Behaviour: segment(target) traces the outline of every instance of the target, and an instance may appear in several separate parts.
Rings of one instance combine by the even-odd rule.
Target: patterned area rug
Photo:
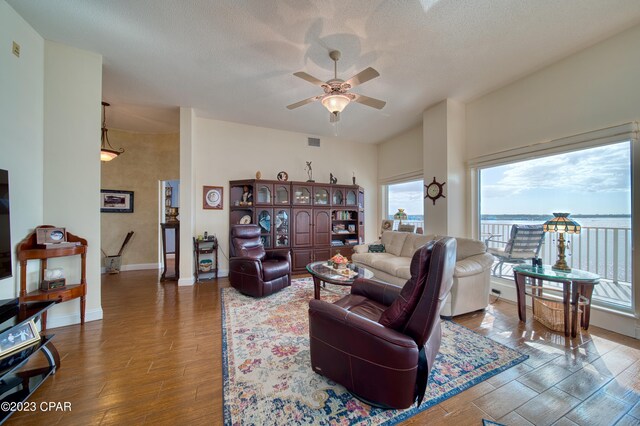
[[[308,330],[308,302],[313,296],[313,283],[311,278],[293,280],[292,286],[265,298],[257,299],[242,295],[233,288],[222,288],[223,371],[224,419],[226,425],[351,425],[356,424],[379,425],[394,425],[480,382],[525,360],[527,356],[450,321],[443,322],[443,337],[439,355],[431,373],[425,398],[421,405],[403,410],[383,410],[371,407],[352,397],[345,388],[313,372],[310,365]],[[327,286],[336,292],[321,291],[322,300],[333,301],[350,291],[349,287]]]

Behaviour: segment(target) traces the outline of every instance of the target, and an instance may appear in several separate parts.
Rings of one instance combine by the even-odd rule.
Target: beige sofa
[[[494,260],[492,255],[488,253],[484,243],[477,240],[462,238],[457,238],[457,260],[454,272],[454,280],[451,292],[441,311],[442,316],[450,317],[486,308],[489,302],[490,282],[490,269]],[[376,279],[401,286],[410,278],[410,263],[413,253],[419,248],[435,237],[433,236],[393,231],[387,231],[382,234],[381,240],[372,243],[355,246],[352,258],[353,263],[360,265],[372,271]],[[383,244],[385,248],[385,253],[369,253],[369,244]]]

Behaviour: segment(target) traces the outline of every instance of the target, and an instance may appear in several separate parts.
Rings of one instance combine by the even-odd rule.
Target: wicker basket
[[[564,331],[564,304],[561,302],[556,302],[533,296],[534,319],[536,320],[548,328],[555,331]],[[583,311],[579,309],[578,311],[578,315]],[[578,321],[580,321],[580,317],[578,316]]]

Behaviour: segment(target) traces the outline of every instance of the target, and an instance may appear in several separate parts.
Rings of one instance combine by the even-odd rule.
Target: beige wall
[[[101,168],[101,189],[109,189],[134,191],[134,213],[101,213],[102,248],[109,255],[116,255],[128,231],[136,232],[123,254],[122,264],[134,267],[157,267],[159,248],[158,242],[160,213],[159,195],[159,182],[163,180],[179,179],[180,171],[179,134],[148,134],[128,132],[114,129],[110,129],[108,133],[111,144],[115,149],[124,148],[126,152],[110,162],[103,162]],[[109,112],[107,107],[107,126]]]
[[[43,221],[43,133],[44,41],[4,0],[0,0],[0,46],[4,46],[0,51],[0,127],[2,134],[0,141],[0,168],[8,170],[10,183],[11,241],[14,247]],[[17,259],[13,252],[13,277],[0,280],[0,300],[19,296],[19,275]],[[10,50],[13,40],[22,46],[20,58],[15,57]],[[36,276],[37,272],[32,272],[31,276]]]
[[[313,177],[316,182],[328,182],[330,171],[337,177],[338,183],[351,184],[352,172],[355,172],[357,183],[365,188],[365,231],[367,240],[375,239],[379,220],[376,209],[377,203],[377,147],[373,145],[347,142],[338,138],[321,138],[321,148],[307,146],[307,134],[290,132],[195,117],[193,121],[193,143],[194,197],[193,204],[194,208],[195,234],[202,234],[205,230],[218,236],[222,248],[228,256],[228,207],[229,202],[228,185],[229,180],[254,178],[256,171],[260,170],[264,179],[275,179],[278,172],[287,171],[290,181],[304,181],[308,178],[304,169],[306,161],[312,161]],[[202,210],[202,189],[203,185],[224,186],[224,210]],[[221,268],[226,271],[229,265],[226,259],[221,255]],[[189,275],[181,270],[182,277]]]

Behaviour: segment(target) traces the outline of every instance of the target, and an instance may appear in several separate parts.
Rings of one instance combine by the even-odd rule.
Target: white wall
[[[86,320],[102,319],[101,299],[100,254],[100,211],[99,207],[100,169],[99,151],[100,147],[102,76],[102,56],[53,42],[45,41],[44,109],[44,223],[66,228],[70,232],[88,240],[87,263],[87,283]],[[79,298],[55,306],[48,312],[48,327],[78,323],[80,319]],[[57,259],[65,270],[67,282],[79,282],[79,257],[75,259]],[[38,282],[34,282],[30,284],[35,289]]]
[[[44,59],[44,40],[4,1],[0,0],[0,111],[0,168],[9,170],[11,221],[11,240],[14,247],[43,221],[43,103]],[[0,299],[17,297],[19,293],[19,271],[14,249],[13,277],[0,280]],[[19,58],[12,54],[11,49],[13,40],[21,46],[21,53]]]
[[[637,80],[640,75],[640,25],[626,31],[476,100],[467,105],[468,159],[507,149],[578,134],[640,119],[640,85]]]
[[[263,179],[275,179],[278,172],[287,171],[290,181],[306,181],[308,177],[304,169],[306,161],[312,161],[313,177],[316,182],[329,182],[329,172],[338,178],[338,184],[351,184],[353,171],[359,185],[365,188],[365,235],[367,241],[376,239],[379,221],[377,211],[377,145],[346,142],[338,138],[321,138],[321,148],[307,146],[307,134],[290,132],[213,120],[196,116],[193,120],[193,164],[195,186],[193,203],[195,214],[195,236],[206,231],[217,236],[224,252],[228,255],[229,180],[254,178],[257,170],[261,171]],[[224,210],[203,210],[202,205],[202,189],[203,185],[224,186]],[[221,269],[228,270],[228,261],[220,254]],[[188,231],[181,223],[181,232]],[[190,248],[190,239],[193,235],[188,234]]]
[[[422,162],[423,152],[423,136],[422,123],[384,142],[377,145],[378,149],[378,178],[380,182],[392,182],[407,176],[414,176],[422,173],[423,166]]]
[[[100,300],[100,206],[99,202],[100,184],[100,104],[102,93],[102,56],[57,43],[45,41],[44,113],[44,223],[66,228],[70,232],[86,239],[89,246],[87,252],[87,283],[86,320],[90,321],[103,318]],[[47,327],[56,327],[80,322],[80,299],[75,299],[55,306],[49,311]],[[64,268],[67,282],[76,283],[80,280],[80,260],[76,257],[49,261],[50,265],[59,265]],[[33,289],[37,288],[37,282],[32,282]]]
[[[466,108],[467,156],[473,158],[535,143],[543,142],[629,122],[640,120],[640,85],[637,80],[640,75],[640,26],[636,26],[611,38],[564,59],[529,76],[469,103]],[[596,310],[592,315],[592,324],[640,338],[640,324],[634,319]],[[639,196],[640,176],[634,168],[633,179],[634,196],[633,227],[640,230]],[[635,292],[636,316],[640,315],[640,256],[634,253],[634,265],[633,284]],[[634,252],[640,245],[639,232],[634,232]]]

